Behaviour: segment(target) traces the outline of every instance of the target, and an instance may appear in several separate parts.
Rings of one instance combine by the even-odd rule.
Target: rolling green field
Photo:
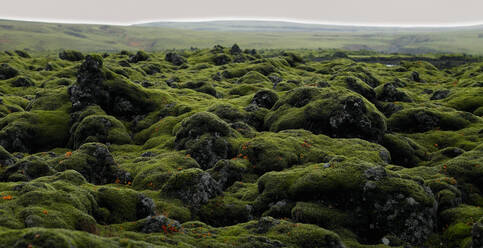
[[[257,49],[286,48],[366,50],[394,53],[454,53],[483,54],[483,26],[478,26],[455,28],[389,28],[337,26],[331,25],[316,25],[276,22],[226,21],[222,22],[180,23],[149,23],[141,25],[121,26],[46,23],[0,20],[0,50],[23,49],[29,49],[33,51],[57,51],[63,49],[74,49],[82,51],[106,51],[133,50],[145,50],[150,51],[172,49],[186,49],[191,47],[206,48],[218,44],[227,46],[236,43],[244,47]]]

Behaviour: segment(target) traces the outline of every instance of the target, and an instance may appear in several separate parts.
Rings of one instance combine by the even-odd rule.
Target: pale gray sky
[[[288,0],[176,0],[172,1],[158,0],[133,0],[129,1],[111,0],[20,0],[9,1],[2,0],[0,11],[0,19],[13,19],[60,22],[88,23],[129,24],[149,21],[166,20],[234,19],[269,19],[308,22],[342,24],[411,26],[418,25],[430,26],[439,25],[460,25],[479,24],[483,23],[483,0]]]

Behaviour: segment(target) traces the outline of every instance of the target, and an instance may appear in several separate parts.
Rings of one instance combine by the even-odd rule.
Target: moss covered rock
[[[255,203],[258,211],[266,209],[271,204],[283,199],[299,201],[316,201],[323,202],[322,207],[339,209],[351,215],[354,220],[349,226],[369,243],[379,240],[388,233],[394,234],[401,239],[414,244],[421,244],[431,234],[435,226],[436,208],[436,202],[430,189],[416,181],[401,178],[390,174],[382,167],[375,167],[363,162],[337,161],[330,162],[329,166],[317,165],[294,169],[288,171],[267,173],[258,180],[260,194]]]
[[[202,204],[206,203],[209,199],[214,197],[221,193],[221,186],[212,178],[210,174],[200,169],[192,168],[194,169],[187,169],[173,175],[166,183],[161,190],[161,194],[179,199],[185,203],[192,207],[198,207]]]
[[[18,75],[19,74],[18,70],[17,70],[9,65],[9,64],[4,63],[0,65],[0,80],[4,80],[12,78]]]
[[[356,137],[376,141],[380,141],[386,129],[385,120],[381,113],[370,103],[362,97],[341,88],[296,88],[288,93],[286,96],[278,101],[273,108],[274,112],[269,114],[265,120],[265,124],[272,131],[278,131],[288,129],[304,128],[317,134],[322,133],[334,137]]]
[[[0,120],[0,144],[7,150],[11,152],[17,151],[22,152],[33,152],[44,151],[54,147],[64,147],[68,139],[69,117],[67,113],[60,111],[43,111],[39,110],[37,111],[12,113]]]
[[[233,131],[228,124],[212,113],[206,112],[199,112],[183,120],[179,129],[176,133],[175,145],[177,149],[186,149],[188,154],[198,162],[202,168],[211,168],[219,159],[232,158],[233,150],[227,138],[233,135]]]
[[[413,108],[409,109],[405,109],[392,115],[388,121],[388,128],[395,131],[410,132],[425,132],[437,128],[444,130],[458,130],[468,126],[471,122],[457,112],[443,112],[425,109],[423,108]]]
[[[127,130],[123,124],[113,116],[103,115],[90,115],[82,119],[77,125],[75,125],[72,131],[72,143],[74,148],[79,148],[82,144],[90,142],[95,142],[115,144],[124,144],[131,143],[131,138]]]
[[[90,183],[97,184],[102,184],[113,183],[117,180],[122,183],[126,183],[131,180],[129,175],[120,170],[117,165],[108,149],[105,145],[98,143],[86,143],[79,147],[79,149],[73,152],[67,152],[64,160],[61,160],[56,168],[59,170],[75,170],[82,174]]]
[[[73,50],[65,50],[59,53],[59,58],[64,60],[73,61],[80,61],[84,59],[84,55],[81,52]]]
[[[3,174],[4,181],[29,181],[36,178],[51,175],[56,172],[44,161],[40,158],[36,156],[30,156],[23,159],[12,165],[8,166]]]
[[[122,78],[111,71],[103,67],[103,61],[101,57],[88,55],[80,67],[77,76],[77,83],[69,87],[68,91],[72,102],[72,107],[74,111],[81,110],[90,105],[96,104],[102,107],[107,113],[128,118],[133,118],[133,116],[153,111],[157,102],[151,99],[151,94],[138,85],[132,83]]]

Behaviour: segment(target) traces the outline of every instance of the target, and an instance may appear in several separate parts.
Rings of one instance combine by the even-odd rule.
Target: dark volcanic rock
[[[275,92],[268,90],[261,90],[256,93],[252,99],[250,103],[264,108],[271,109],[274,104],[278,101],[278,96]]]
[[[136,208],[136,217],[139,219],[147,217],[145,216],[150,216],[155,215],[155,205],[154,201],[150,198],[140,193]]]
[[[77,171],[83,175],[90,183],[97,184],[104,184],[113,183],[118,180],[123,183],[131,181],[129,173],[126,173],[119,169],[117,164],[106,146],[99,143],[86,143],[77,150],[72,153],[69,157],[59,164],[58,168],[61,170],[65,170],[72,169]]]
[[[84,55],[80,52],[72,50],[65,50],[59,53],[59,58],[64,60],[73,61],[80,61],[84,59]]]
[[[416,82],[422,82],[422,81],[418,72],[414,71],[411,73],[410,79]]]
[[[104,89],[102,82],[106,79],[106,75],[102,70],[103,63],[102,58],[88,55],[82,64],[77,74],[77,83],[68,88],[68,92],[70,96],[70,100],[72,101],[72,107],[74,111],[80,110],[84,108],[89,105],[96,104],[101,105],[105,105],[108,100],[110,96],[108,91]]]
[[[3,176],[5,181],[29,181],[42,176],[52,175],[55,171],[50,168],[48,164],[37,156],[30,156],[23,159],[12,165],[7,167],[5,171]]]
[[[317,134],[322,133],[334,137],[354,137],[376,141],[380,141],[386,129],[384,117],[376,111],[373,105],[365,101],[362,97],[347,90],[342,90],[338,88],[315,88],[301,87],[290,91],[272,107],[272,111],[265,119],[265,125],[272,131],[278,131],[289,129],[303,128]]]
[[[35,86],[35,83],[29,78],[23,77],[19,77],[14,81],[10,84],[14,87],[28,87]]]
[[[6,150],[5,150],[3,146],[0,145],[0,165],[4,166],[8,166],[14,164],[16,160],[16,158],[12,155]]]
[[[404,92],[397,89],[395,85],[393,83],[389,83],[382,86],[381,87],[380,85],[381,89],[376,89],[377,97],[378,100],[385,101],[393,102],[397,101],[408,102],[412,102],[411,98]]]
[[[234,55],[237,54],[241,54],[242,52],[242,51],[238,45],[236,44],[235,44],[231,47],[230,52],[230,54]]]
[[[435,91],[431,97],[430,100],[438,100],[446,98],[450,94],[450,90],[437,90],[439,91]]]
[[[86,107],[92,105],[99,105],[106,113],[125,119],[132,119],[136,116],[142,114],[152,111],[156,106],[154,102],[150,97],[149,93],[144,91],[142,87],[128,81],[111,71],[103,67],[103,62],[101,57],[88,55],[80,67],[77,74],[77,82],[68,88],[68,92],[72,103],[72,110],[77,111],[82,110]]]
[[[230,56],[229,58],[227,55],[223,54],[220,55],[218,55],[213,58],[213,62],[218,66],[227,64],[227,63],[231,62]]]
[[[212,113],[204,112],[199,112],[183,120],[180,129],[176,134],[175,145],[177,150],[186,149],[189,155],[198,162],[203,169],[211,168],[219,160],[231,157],[233,153],[231,146],[228,141],[227,138],[232,132],[228,124]]]
[[[245,170],[243,167],[238,166],[229,160],[221,160],[216,163],[214,167],[209,170],[208,171],[213,178],[215,179],[223,190],[231,186],[234,182],[242,180],[242,177]]]
[[[9,65],[4,63],[0,65],[0,80],[3,80],[12,78],[18,75],[18,71]]]
[[[143,220],[143,223],[140,231],[144,233],[175,232],[180,231],[181,229],[181,225],[178,221],[170,219],[163,215],[158,215],[160,216],[150,216]]]
[[[145,61],[149,59],[149,56],[146,52],[142,51],[138,51],[136,54],[130,57],[129,62],[133,63],[137,63],[141,61]]]
[[[212,178],[210,174],[201,170],[196,168],[184,170],[172,176],[162,188],[162,194],[182,200],[184,203],[196,208],[203,204],[208,202],[208,200],[220,194],[222,191],[220,186],[216,180]]]
[[[186,60],[182,57],[176,53],[172,52],[166,53],[165,60],[173,64],[174,65],[179,66],[186,62]]]

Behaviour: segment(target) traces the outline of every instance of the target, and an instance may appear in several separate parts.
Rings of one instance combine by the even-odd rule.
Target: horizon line
[[[326,22],[309,20],[286,18],[267,18],[245,17],[228,17],[206,18],[186,18],[164,19],[149,19],[133,22],[103,22],[79,20],[55,19],[48,19],[36,18],[30,19],[26,18],[4,17],[0,17],[0,20],[9,21],[14,21],[35,22],[57,24],[102,25],[125,26],[130,26],[160,22],[173,23],[199,23],[206,22],[229,21],[248,21],[271,22],[281,22],[301,24],[316,25],[341,26],[350,27],[362,27],[385,28],[459,28],[479,26],[483,26],[483,22],[448,24],[396,24],[392,23],[388,24],[360,23],[334,22]]]

